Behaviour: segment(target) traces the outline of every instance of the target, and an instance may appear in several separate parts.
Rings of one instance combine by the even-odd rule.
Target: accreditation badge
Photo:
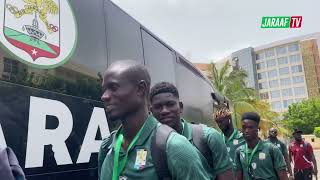
[[[253,169],[256,169],[257,168],[257,164],[256,163],[252,163],[251,165]]]
[[[259,160],[264,160],[266,158],[266,154],[264,153],[259,153]]]
[[[233,142],[234,145],[238,145],[238,143],[239,143],[237,139],[234,139]]]
[[[230,147],[227,147],[228,154],[230,151]]]
[[[121,176],[120,175],[119,180],[126,180],[129,179],[125,176]]]
[[[136,160],[134,166],[135,169],[139,170],[144,169],[144,168],[146,164],[147,154],[147,150],[143,149],[137,149]]]

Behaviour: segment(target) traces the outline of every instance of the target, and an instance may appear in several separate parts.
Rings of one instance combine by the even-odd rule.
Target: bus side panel
[[[0,122],[4,138],[0,140],[13,149],[17,156],[21,165],[29,180],[46,179],[61,177],[68,179],[74,178],[82,180],[93,179],[97,179],[97,153],[99,150],[99,146],[92,148],[88,147],[88,143],[97,143],[100,145],[102,137],[106,137],[110,134],[103,106],[101,102],[45,91],[5,82],[0,82]],[[88,151],[93,153],[87,153],[88,156],[83,156],[80,158],[81,151]],[[91,129],[91,135],[87,129],[92,123],[94,129]],[[84,143],[85,136],[89,140],[85,145]],[[98,129],[94,124],[100,123]]]
[[[205,80],[197,76],[189,69],[180,63],[176,62],[175,70],[176,74],[176,80],[181,99],[183,99],[184,106],[183,115],[187,120],[191,122],[202,123],[215,127],[212,116],[213,112],[213,103],[211,95],[212,88]]]
[[[106,18],[107,30],[107,37],[108,59],[108,63],[109,65],[114,62],[118,60],[125,60],[129,59],[138,61],[142,64],[144,64],[142,44],[140,28],[140,24],[138,23],[131,17],[115,5],[110,1],[106,0],[104,4],[105,14]]]
[[[164,81],[170,82],[174,84],[175,84],[175,79],[174,64],[175,56],[174,52],[165,46],[159,41],[143,29],[141,29],[144,51],[144,55],[147,68],[148,68],[152,78],[152,80],[151,84],[153,85],[159,82]]]

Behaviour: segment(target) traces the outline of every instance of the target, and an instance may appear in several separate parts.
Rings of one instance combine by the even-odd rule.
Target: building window
[[[289,67],[285,67],[283,68],[279,68],[279,75],[282,76],[280,75],[285,75],[289,74]]]
[[[278,58],[278,64],[281,65],[288,64],[288,58],[286,57],[280,57],[282,58]]]
[[[291,64],[300,63],[301,60],[300,55],[301,54],[297,54],[295,55],[291,55],[289,56],[290,62]]]
[[[272,102],[271,105],[273,110],[279,110],[277,111],[281,110],[281,107],[282,105],[280,101],[274,101],[276,102]]]
[[[248,72],[249,68],[248,69],[248,65],[243,65],[238,68],[242,70],[243,70],[247,72]]]
[[[299,51],[299,46],[296,42],[295,44],[292,44],[288,46],[289,53],[290,52],[294,52]]]
[[[272,67],[276,66],[276,62],[275,59],[271,59],[273,60],[268,60],[267,63],[267,67]]]
[[[258,84],[260,90],[261,89],[267,89],[268,87],[268,83],[267,82],[263,82]]]
[[[281,86],[287,86],[291,85],[291,79],[289,78],[284,78],[280,79],[280,82]]]
[[[278,76],[277,70],[270,70],[272,71],[268,71],[268,76],[269,78],[273,78]]]
[[[269,81],[269,87],[272,88],[279,87],[279,85],[278,80],[271,80],[273,81]]]
[[[305,83],[304,82],[304,77],[302,76],[293,76],[292,78],[293,84]]]
[[[294,73],[298,73],[304,71],[302,69],[302,65],[294,65],[296,66],[291,66],[291,72]]]
[[[257,70],[264,69],[265,67],[265,63],[263,62],[259,63],[257,63],[256,68],[257,66]]]
[[[275,99],[280,98],[280,91],[278,90],[274,91],[271,91],[270,93],[271,99]]]
[[[292,90],[291,88],[287,89],[282,89],[281,92],[283,97],[289,97],[293,95]]]
[[[264,59],[264,53],[262,52],[258,53],[256,55],[256,60],[259,60]]]
[[[295,96],[301,96],[306,94],[306,92],[304,87],[296,87],[295,86],[294,91]]]
[[[264,92],[266,93],[260,93],[260,99],[269,99],[269,95],[268,92]]]
[[[266,72],[260,72],[262,73],[258,73],[258,77],[259,81],[261,79],[266,79],[267,77]]]
[[[276,49],[277,55],[282,55],[287,53],[287,48],[285,47],[277,47]]]
[[[295,102],[291,99],[289,100],[283,100],[283,107],[287,109],[287,108],[293,103]]]
[[[274,50],[275,49],[269,49],[265,51],[265,54],[266,58],[273,57],[275,55]]]

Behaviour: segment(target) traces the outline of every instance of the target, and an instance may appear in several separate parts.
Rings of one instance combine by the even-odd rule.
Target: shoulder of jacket
[[[114,137],[115,136],[117,131],[112,131],[114,132],[110,132],[112,133],[107,137],[103,139],[101,145],[101,149],[108,149],[111,144],[112,144]]]

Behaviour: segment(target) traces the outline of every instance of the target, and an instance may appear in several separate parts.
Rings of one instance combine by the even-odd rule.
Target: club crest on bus
[[[72,53],[76,43],[76,25],[72,11],[67,0],[0,0],[1,4],[3,4],[2,9],[0,8],[1,15],[0,16],[3,29],[0,36],[0,41],[7,49],[21,60],[37,67],[47,68],[54,67],[63,64]]]

